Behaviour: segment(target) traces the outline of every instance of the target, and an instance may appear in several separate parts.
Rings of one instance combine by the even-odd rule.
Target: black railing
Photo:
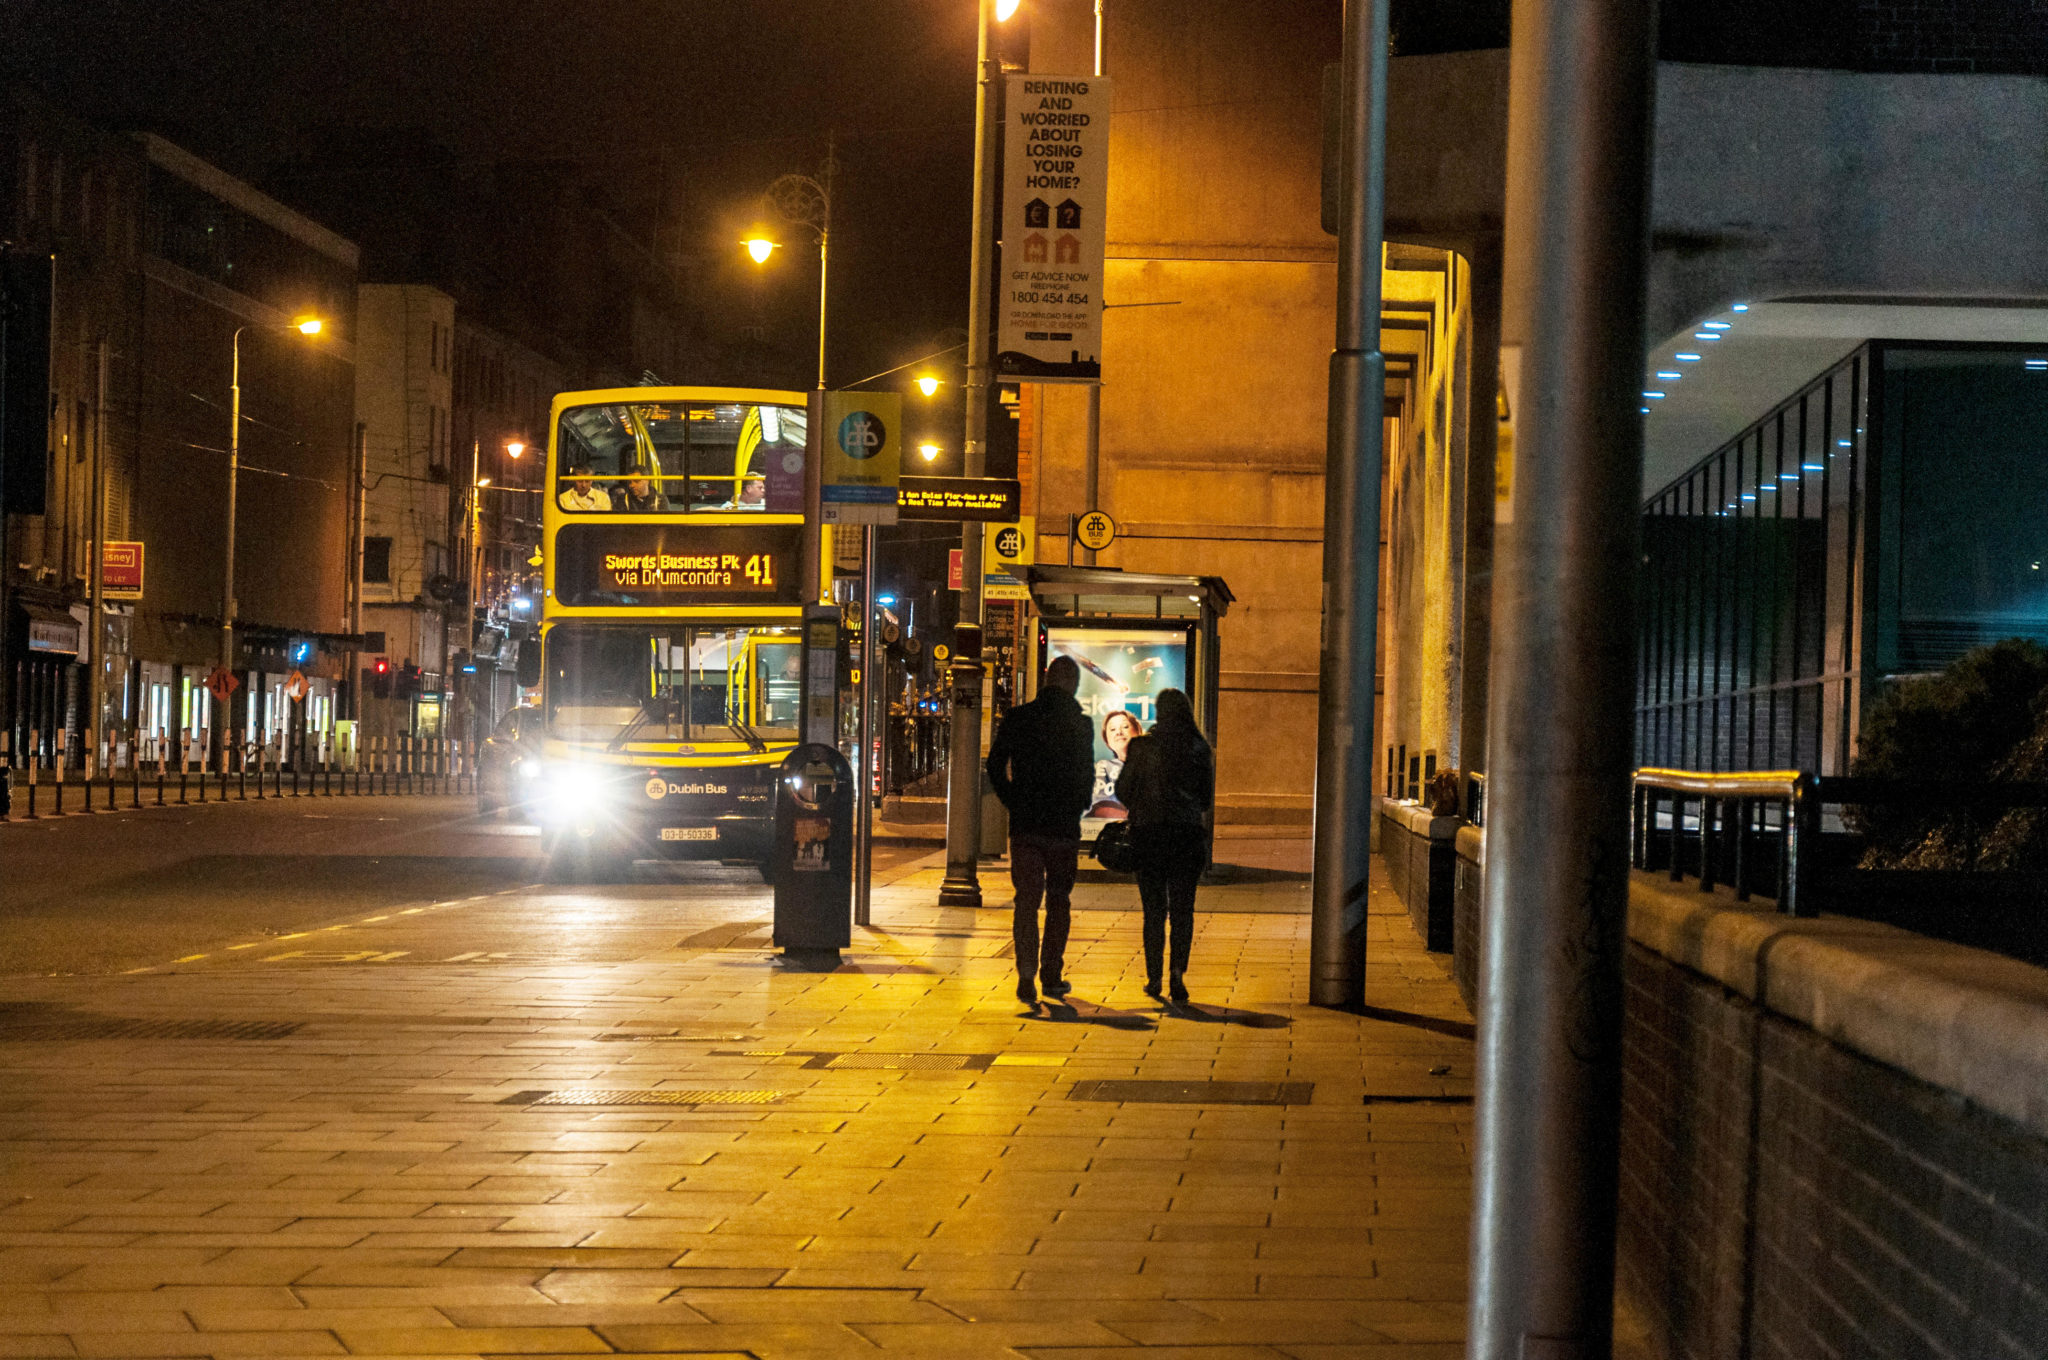
[[[1798,916],[1815,916],[1823,905],[1842,914],[1896,921],[1958,938],[1944,922],[1962,919],[1961,909],[1939,909],[1934,899],[1959,893],[2012,900],[2048,899],[2048,875],[2031,872],[1864,868],[1862,838],[1842,823],[1823,820],[1823,808],[1910,809],[1930,825],[1961,815],[2048,807],[2048,784],[1886,779],[1843,776],[1818,777],[1803,771],[1717,773],[1645,768],[1634,777],[1633,860],[1637,869],[1667,871],[1675,881],[1692,873],[1704,892],[1727,884],[1741,901],[1757,890],[1776,898],[1782,911]],[[1967,940],[2014,953],[2013,946],[1993,942],[2003,927],[1987,930],[1978,925]]]

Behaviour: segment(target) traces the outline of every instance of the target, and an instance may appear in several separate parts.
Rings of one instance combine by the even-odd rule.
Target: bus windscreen
[[[563,411],[556,431],[554,496],[560,509],[576,514],[802,513],[807,412],[800,406],[720,402],[652,401],[574,406]]]

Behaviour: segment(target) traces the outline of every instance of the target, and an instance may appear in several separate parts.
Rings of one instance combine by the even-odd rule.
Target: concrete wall
[[[1221,625],[1222,694],[1219,709],[1219,800],[1228,815],[1305,817],[1311,801],[1320,625],[1322,482],[1328,356],[1333,336],[1334,247],[1319,227],[1319,83],[1321,66],[1337,54],[1336,6],[1321,0],[1283,0],[1264,6],[1134,0],[1107,6],[1106,67],[1114,82],[1101,438],[1103,504],[1122,524],[1122,536],[1096,562],[1132,570],[1223,575],[1239,599]],[[1085,391],[1046,387],[1042,407],[1041,560],[1065,560],[1065,519],[1084,505]],[[1062,0],[1033,8],[1033,70],[1087,71],[1092,59],[1092,5]]]

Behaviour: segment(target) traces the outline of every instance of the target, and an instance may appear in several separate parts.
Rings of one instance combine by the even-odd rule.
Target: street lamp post
[[[961,594],[952,665],[953,717],[949,735],[946,870],[938,899],[941,905],[978,907],[981,902],[978,869],[981,812],[980,713],[985,676],[982,658],[982,525],[971,521],[963,526]],[[990,378],[990,309],[995,247],[997,100],[1001,70],[993,39],[993,25],[1015,11],[1018,0],[979,0],[976,138],[970,292],[964,400],[963,475],[986,476],[987,401]]]
[[[240,338],[248,323],[236,327],[231,338],[230,431],[226,496],[222,622],[219,668],[224,675],[232,675],[234,656],[234,632],[237,619],[235,580],[239,438],[241,419]],[[228,730],[231,717],[231,694],[220,695],[220,757],[223,774],[228,767]],[[324,324],[318,317],[305,316],[292,321],[289,328],[309,337],[320,335]]]

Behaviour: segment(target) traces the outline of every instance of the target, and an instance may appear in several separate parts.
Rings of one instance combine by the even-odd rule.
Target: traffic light
[[[363,674],[365,691],[373,697],[380,699],[389,699],[391,691],[390,664],[386,657],[376,657],[371,666],[365,668]]]
[[[411,699],[421,692],[423,678],[421,669],[418,665],[409,663],[399,668],[397,675],[397,693],[400,698]]]

